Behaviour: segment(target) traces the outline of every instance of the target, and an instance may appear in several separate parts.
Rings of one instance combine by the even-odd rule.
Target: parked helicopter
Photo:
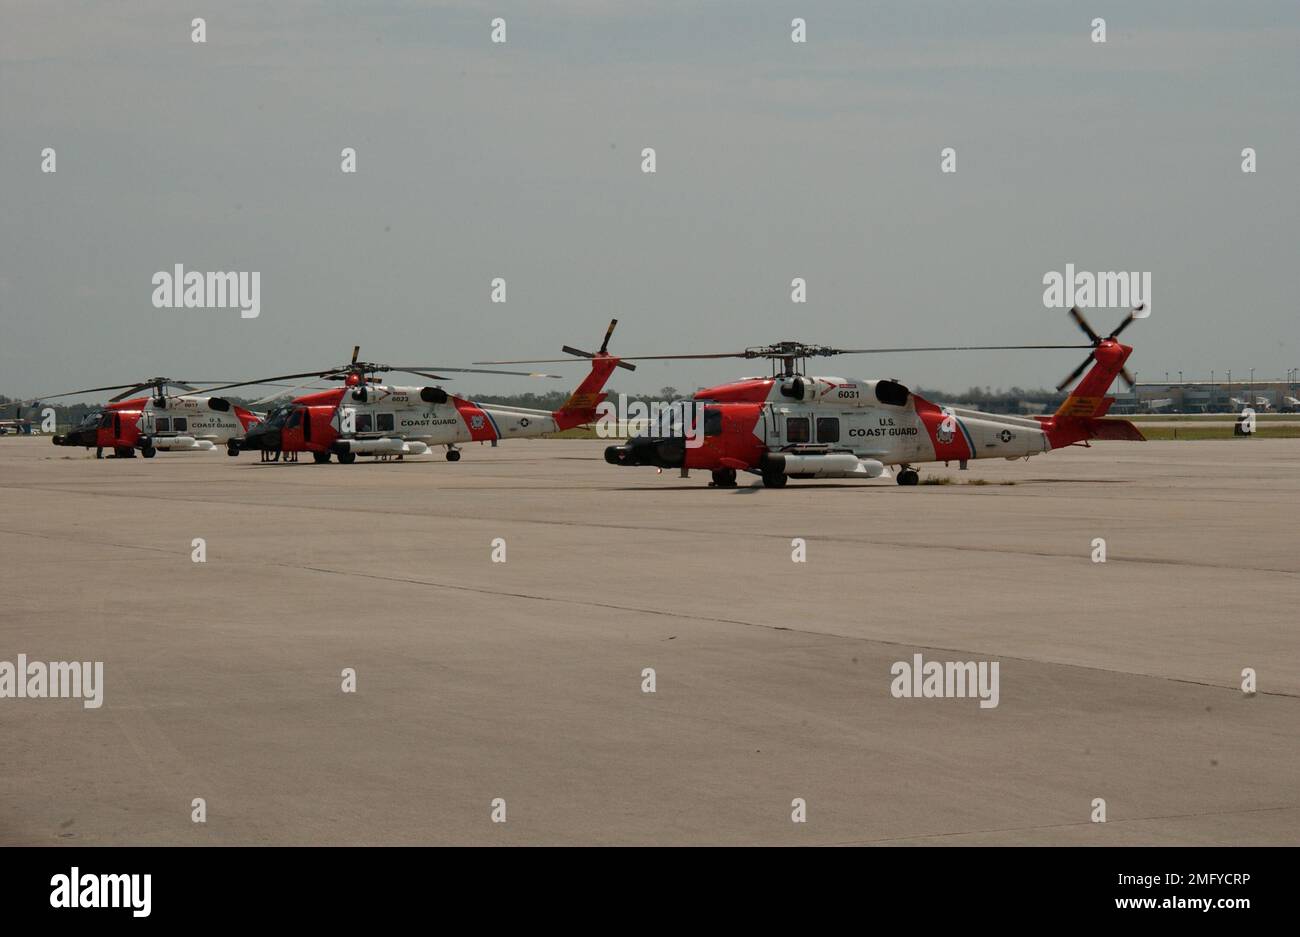
[[[1089,345],[1039,345],[840,349],[789,341],[733,353],[629,356],[624,361],[728,358],[771,359],[773,374],[702,389],[692,399],[704,405],[702,439],[687,440],[691,432],[682,420],[667,433],[641,435],[605,450],[606,461],[615,465],[710,470],[715,487],[735,487],[738,471],[758,474],[766,487],[783,487],[789,479],[877,478],[899,465],[896,481],[901,485],[916,485],[920,477],[914,465],[934,461],[958,461],[963,469],[969,460],[994,457],[1016,459],[1095,439],[1143,440],[1130,421],[1102,420],[1115,399],[1104,395],[1117,375],[1132,386],[1132,377],[1123,366],[1133,349],[1118,342],[1117,336],[1141,315],[1139,305],[1104,339],[1091,328],[1076,307],[1069,312],[1090,340]],[[1088,348],[1089,357],[1057,387],[1061,391],[1092,365],[1092,369],[1053,415],[1030,419],[938,405],[916,394],[895,380],[862,380],[804,375],[806,359],[846,354],[1056,348]],[[552,358],[533,361],[479,362],[486,364],[548,363]]]
[[[68,433],[54,436],[51,441],[57,446],[96,448],[96,458],[102,458],[104,450],[111,449],[117,457],[133,457],[138,449],[143,458],[151,458],[159,451],[209,451],[243,434],[260,420],[260,415],[221,398],[197,391],[196,384],[212,382],[181,381],[161,376],[134,383],[93,388],[48,395],[32,400],[33,404],[52,399],[114,390],[121,391],[102,408],[90,412]],[[132,396],[151,387],[152,394],[142,397]],[[170,388],[180,389],[181,394],[168,394]]]
[[[217,386],[211,390],[305,378],[343,381],[340,386],[301,396],[275,410],[231,446],[270,454],[310,452],[316,463],[327,463],[333,454],[341,464],[354,463],[359,454],[381,458],[425,454],[434,446],[445,446],[447,461],[460,460],[459,443],[539,436],[593,421],[596,407],[604,398],[603,388],[614,367],[634,368],[606,351],[617,321],[612,319],[598,352],[572,352],[592,360],[592,370],[558,411],[550,411],[480,404],[454,395],[437,386],[412,387],[387,385],[375,375],[400,371],[439,381],[451,379],[436,372],[501,374],[550,378],[560,376],[530,372],[436,366],[393,366],[358,361],[359,347],[354,348],[351,362],[343,366]]]

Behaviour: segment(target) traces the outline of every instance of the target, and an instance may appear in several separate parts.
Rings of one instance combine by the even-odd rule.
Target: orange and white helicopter
[[[32,405],[53,399],[115,390],[119,391],[104,407],[90,412],[68,433],[54,436],[51,441],[57,446],[94,448],[99,459],[107,448],[118,457],[133,457],[137,450],[146,458],[152,458],[157,452],[206,451],[225,445],[230,456],[238,453],[229,447],[229,441],[243,435],[261,419],[261,415],[234,404],[222,397],[211,396],[192,385],[206,382],[156,377],[139,382],[53,394],[34,399]],[[146,389],[153,389],[149,396],[133,396]],[[171,388],[180,389],[180,394],[167,393]]]
[[[685,419],[606,449],[605,460],[613,465],[709,470],[715,487],[736,487],[737,472],[756,473],[767,487],[783,487],[789,479],[855,478],[870,479],[888,475],[895,465],[899,485],[917,485],[919,463],[957,461],[964,469],[968,460],[988,458],[1018,459],[1095,439],[1143,440],[1141,433],[1128,421],[1102,419],[1115,399],[1105,395],[1117,375],[1132,385],[1125,363],[1133,349],[1116,339],[1142,313],[1139,305],[1106,338],[1096,334],[1076,308],[1069,312],[1091,341],[1089,345],[1043,345],[841,349],[787,342],[721,354],[630,356],[625,361],[718,358],[771,359],[773,374],[701,389],[691,402],[704,410],[693,429]],[[1089,357],[1057,387],[1061,391],[1092,365],[1085,377],[1053,415],[1030,419],[937,405],[894,380],[864,380],[804,375],[806,359],[846,354],[1056,348],[1089,348]],[[556,358],[535,361],[478,362],[500,364],[545,363]]]
[[[392,372],[410,373],[436,381],[450,380],[437,371],[559,378],[545,373],[437,366],[391,366],[358,361],[359,345],[347,365],[212,387],[209,391],[298,379],[340,380],[342,385],[295,398],[291,403],[277,408],[232,445],[241,449],[262,451],[264,460],[308,451],[317,463],[329,462],[332,454],[342,464],[354,463],[358,455],[386,458],[425,454],[437,446],[446,446],[446,460],[459,461],[461,443],[541,436],[594,421],[596,408],[604,399],[603,387],[615,367],[634,369],[606,350],[618,320],[612,320],[598,352],[590,353],[572,349],[572,353],[591,359],[591,371],[557,411],[480,404],[444,391],[440,386],[397,386],[384,383],[375,375]]]

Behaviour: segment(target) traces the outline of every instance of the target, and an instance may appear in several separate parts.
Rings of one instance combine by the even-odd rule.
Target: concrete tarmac
[[[793,481],[785,490],[707,488],[708,478],[606,466],[599,442],[537,440],[468,447],[458,464],[428,457],[397,463],[266,464],[221,452],[100,461],[41,439],[0,438],[0,660],[103,661],[103,706],[90,710],[74,699],[0,699],[0,844],[178,844],[1293,844],[1300,842],[1300,536],[1300,440],[1104,443],[1015,462],[974,462],[945,486],[900,487],[890,482]],[[916,654],[933,661],[998,661],[1000,700],[893,698],[891,666]],[[1242,669],[1256,670],[1259,693],[1242,694]],[[807,563],[792,563],[792,539],[805,538]],[[504,798],[507,823],[492,822],[493,799]],[[794,799],[805,800],[807,823],[791,822]],[[195,537],[206,541],[206,563],[191,562]],[[206,823],[192,823],[194,798],[206,801]],[[1106,540],[1107,562],[1093,563],[1094,538]],[[356,670],[356,693],[342,692],[344,669]],[[641,692],[646,668],[655,670],[656,693]],[[505,542],[506,563],[491,561],[496,538]],[[1091,822],[1102,798],[1107,822]]]

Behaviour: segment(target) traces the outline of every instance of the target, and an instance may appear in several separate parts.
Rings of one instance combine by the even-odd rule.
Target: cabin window
[[[170,418],[160,417],[155,419],[156,431],[162,433],[170,432],[171,428],[171,422]]]
[[[373,427],[373,415],[369,413],[362,413],[358,412],[355,418],[355,432],[360,433],[368,433],[372,431]]]
[[[823,417],[816,420],[817,439],[818,443],[834,443],[840,441],[840,422],[838,417]]]
[[[723,419],[721,410],[716,407],[706,407],[704,419],[704,436],[709,437],[721,435],[723,424]]]
[[[791,443],[808,443],[810,439],[810,420],[805,417],[786,417],[786,442]]]
[[[186,432],[188,429],[188,419],[184,417],[176,417],[172,419],[172,427],[175,432]]]
[[[395,418],[393,413],[379,413],[376,418],[376,424],[378,432],[392,432],[395,427]]]

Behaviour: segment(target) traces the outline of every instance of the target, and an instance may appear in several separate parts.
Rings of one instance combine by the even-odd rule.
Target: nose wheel
[[[449,446],[446,453],[446,457],[447,461],[454,462],[459,461],[461,457],[461,452],[456,448]]]

